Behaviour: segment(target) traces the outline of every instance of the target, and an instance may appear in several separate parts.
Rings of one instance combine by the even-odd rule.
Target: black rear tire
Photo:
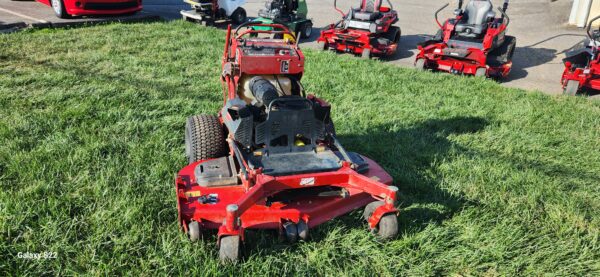
[[[222,157],[227,154],[223,127],[220,122],[218,117],[214,115],[197,115],[188,118],[186,123],[185,132],[185,139],[186,157],[188,158],[188,162],[191,163],[201,160]]]
[[[390,26],[390,27],[388,30],[384,35],[384,37],[388,39],[391,43],[399,43],[401,36],[401,30],[399,27],[395,26]]]
[[[490,52],[487,59],[487,63],[492,66],[500,66],[507,63],[512,60],[513,55],[516,47],[516,38],[512,36],[506,36],[504,43],[497,48]]]
[[[308,37],[309,39],[312,34],[312,22],[308,21],[302,25],[300,29],[301,33],[301,38],[307,39]]]

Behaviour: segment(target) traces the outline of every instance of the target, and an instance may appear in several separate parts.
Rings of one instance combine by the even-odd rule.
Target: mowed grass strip
[[[219,265],[214,235],[206,235],[203,242],[191,244],[178,229],[172,176],[185,165],[183,135],[185,118],[194,114],[216,113],[222,103],[219,78],[224,32],[183,22],[160,23],[122,24],[60,30],[38,30],[0,36],[0,275],[32,274],[151,275],[289,275],[448,275],[600,275],[600,104],[575,97],[553,97],[506,88],[491,81],[416,71],[342,55],[305,50],[307,65],[303,83],[309,91],[331,102],[338,136],[346,148],[374,158],[392,174],[400,191],[400,236],[391,242],[380,243],[367,231],[359,210],[311,230],[312,240],[291,245],[279,242],[273,233],[248,231],[247,258],[237,265]],[[58,252],[57,259],[36,260],[18,259],[18,253]]]

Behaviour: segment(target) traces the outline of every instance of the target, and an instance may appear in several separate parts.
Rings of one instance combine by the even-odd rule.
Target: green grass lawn
[[[358,211],[312,229],[312,240],[291,245],[280,242],[269,232],[249,232],[245,261],[236,265],[219,265],[214,235],[194,245],[178,230],[173,175],[185,165],[183,135],[185,118],[198,113],[216,113],[222,102],[218,75],[225,33],[183,22],[161,23],[144,24],[120,24],[63,30],[36,30],[0,36],[0,275],[78,274],[109,275],[128,273],[135,275],[289,275],[479,275],[600,275],[600,103],[576,97],[553,97],[506,88],[491,81],[414,71],[374,61],[365,61],[346,56],[305,50],[307,65],[303,82],[309,91],[332,102],[338,136],[347,149],[373,157],[390,172],[400,190],[400,234],[397,239],[384,244],[368,233]],[[18,252],[57,252],[57,259],[41,260],[18,259]]]

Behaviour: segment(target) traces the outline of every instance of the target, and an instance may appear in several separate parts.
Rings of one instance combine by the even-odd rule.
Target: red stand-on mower
[[[433,38],[418,45],[419,52],[415,61],[415,67],[420,70],[430,69],[449,72],[455,74],[465,74],[486,77],[503,78],[509,74],[512,66],[512,58],[516,44],[516,38],[505,34],[510,21],[506,13],[508,6],[508,0],[505,0],[503,7],[498,9],[503,16],[497,18],[491,2],[487,0],[471,0],[463,11],[462,7],[463,1],[459,0],[458,8],[454,12],[456,17],[448,20],[442,25],[438,19],[438,13],[450,4],[445,5],[435,13],[435,19],[440,29]]]
[[[350,53],[367,58],[374,56],[391,56],[396,52],[401,35],[401,28],[392,25],[398,21],[398,15],[388,0],[389,7],[382,6],[382,0],[361,0],[361,6],[357,9],[352,9],[346,14],[337,8],[337,1],[334,1],[334,6],[337,11],[342,14],[343,19],[323,30],[317,42],[321,44],[323,50],[331,50]]]
[[[383,238],[393,238],[398,232],[396,201],[397,187],[392,186],[392,178],[378,164],[366,157],[345,150],[336,138],[333,124],[330,118],[330,104],[312,95],[306,96],[300,82],[304,69],[304,56],[293,40],[264,38],[264,34],[274,37],[295,36],[283,25],[248,22],[235,29],[228,28],[222,66],[224,105],[218,115],[199,115],[188,118],[185,131],[186,154],[189,164],[178,172],[175,182],[179,222],[192,241],[198,240],[205,229],[218,229],[218,242],[221,261],[235,261],[240,259],[246,229],[275,229],[290,242],[307,238],[311,228],[358,208],[365,207],[364,216],[370,229]]]
[[[590,21],[587,30],[588,38],[572,48],[572,50],[566,53],[566,57],[563,61],[565,66],[561,81],[564,90],[564,94],[575,95],[583,88],[600,91],[600,28],[591,32],[591,27],[594,22],[600,18],[600,15]]]

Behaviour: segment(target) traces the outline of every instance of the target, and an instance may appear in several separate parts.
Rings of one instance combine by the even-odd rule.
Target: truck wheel
[[[235,24],[240,24],[246,22],[247,18],[247,16],[246,12],[243,8],[239,7],[232,13],[231,18]]]
[[[188,158],[188,162],[191,163],[201,160],[222,157],[227,154],[223,127],[219,121],[218,117],[214,115],[197,115],[188,118],[186,123],[185,132],[185,143],[186,157]]]
[[[56,16],[63,19],[71,18],[71,17],[66,11],[66,9],[62,0],[51,0],[50,2]]]
[[[579,89],[579,81],[575,80],[569,80],[564,90],[563,89],[563,94],[567,95],[574,96],[576,95]]]
[[[234,235],[236,236],[225,236],[220,239],[219,248],[219,257],[222,262],[230,262],[234,263],[240,260],[242,255],[241,250],[241,243],[240,236]]]

